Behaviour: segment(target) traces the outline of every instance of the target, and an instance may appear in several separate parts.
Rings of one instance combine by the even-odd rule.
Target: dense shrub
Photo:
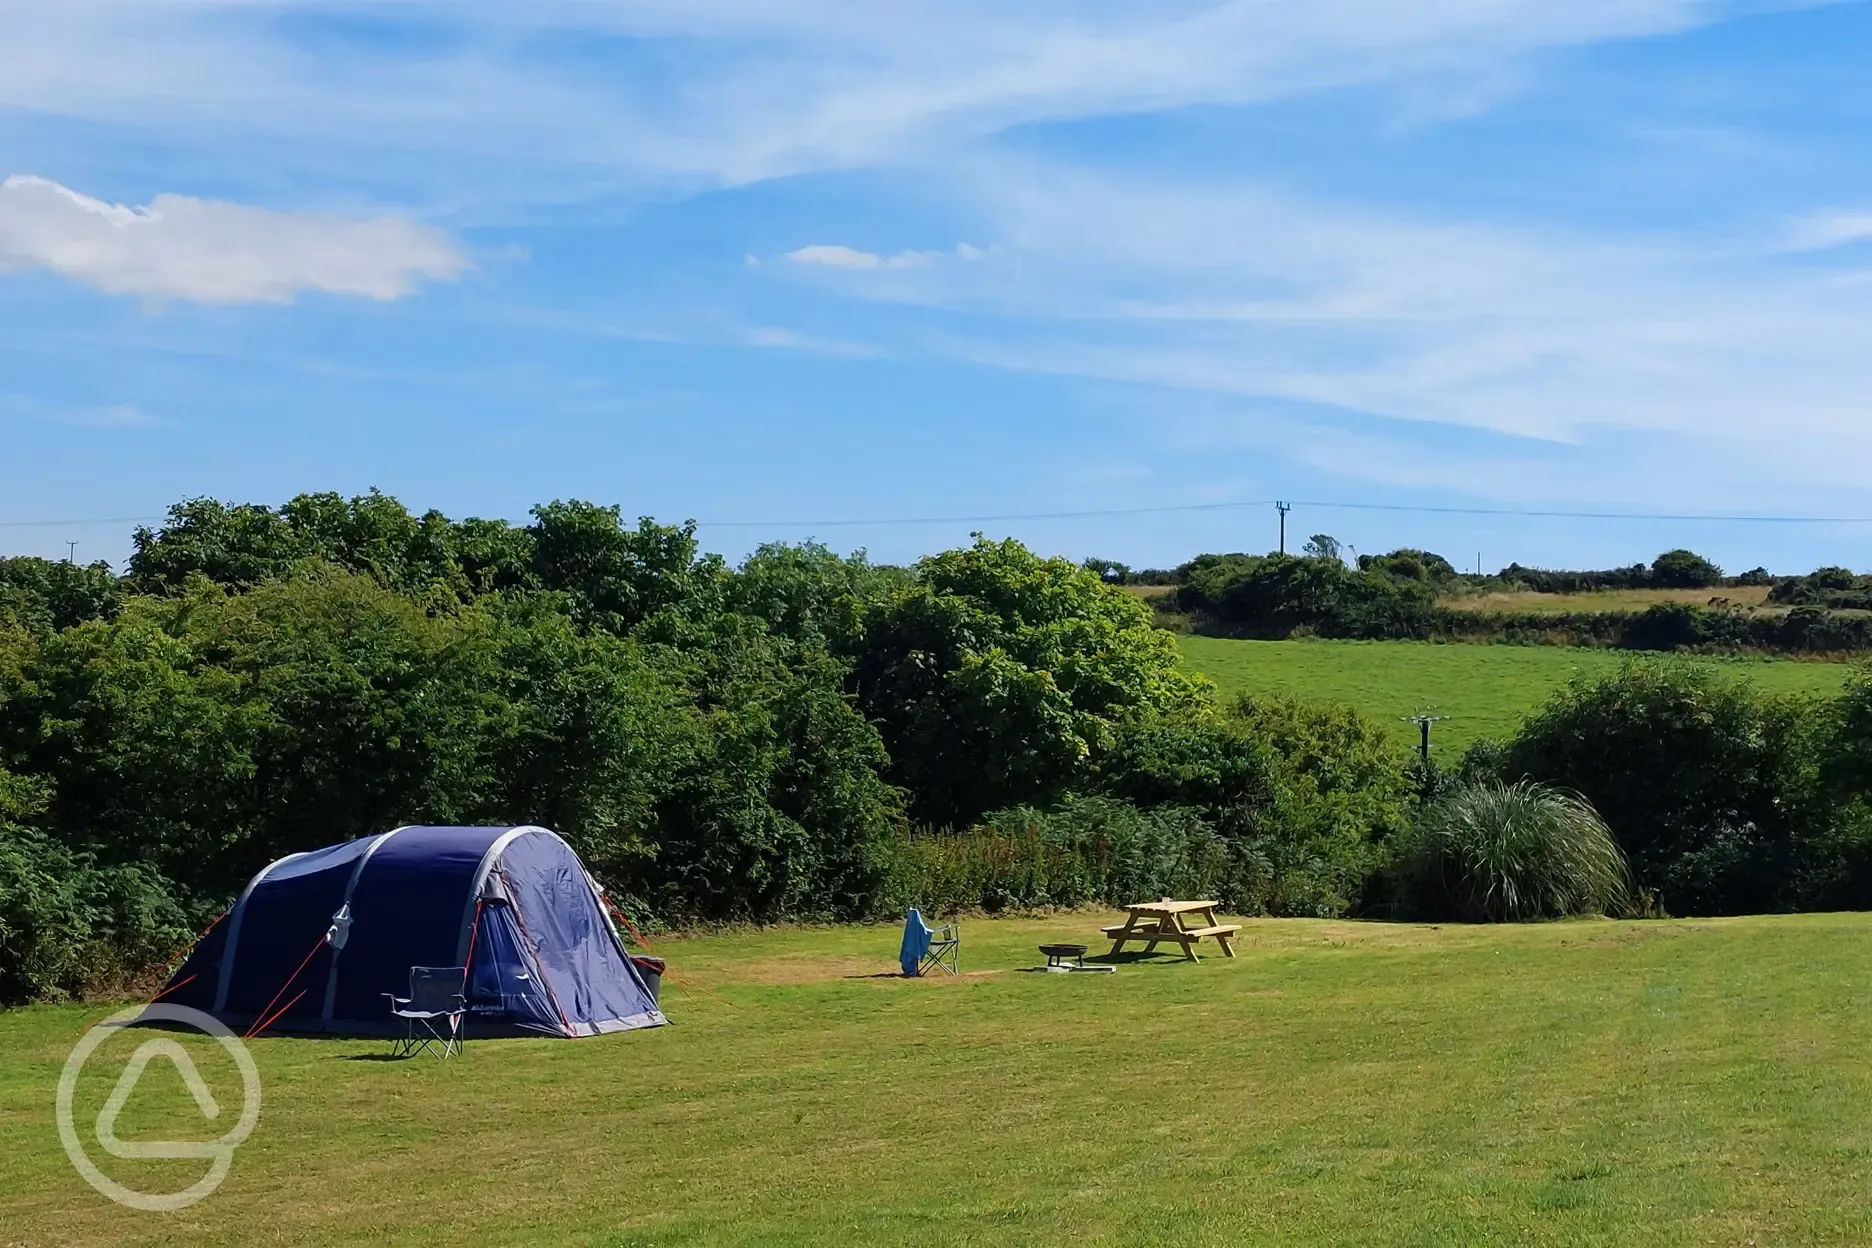
[[[1397,869],[1400,909],[1416,917],[1482,922],[1504,922],[1622,912],[1629,900],[1630,882],[1626,860],[1609,830],[1587,802],[1578,796],[1524,781],[1512,784],[1485,782],[1459,787],[1425,806],[1411,836],[1402,848]]]
[[[618,873],[663,916],[853,918],[870,912],[882,877],[881,845],[901,820],[900,797],[882,778],[887,758],[877,732],[845,698],[842,667],[823,655],[791,662],[770,647],[749,643],[711,657],[692,687],[700,705],[683,717],[687,747],[668,766],[667,787],[657,794],[656,822],[647,832],[649,856],[638,871]]]
[[[0,770],[0,1005],[122,986],[170,957],[191,935],[186,917],[156,872],[137,866],[98,869],[88,858],[65,849],[26,822],[43,812],[44,787]]]
[[[1360,555],[1357,570],[1329,557],[1205,555],[1182,566],[1174,603],[1202,631],[1242,637],[1279,638],[1301,635],[1368,640],[1437,639],[1600,646],[1653,651],[1705,650],[1801,653],[1856,653],[1872,650],[1872,614],[1844,614],[1810,605],[1775,614],[1742,611],[1713,598],[1710,604],[1660,603],[1639,612],[1471,611],[1444,605],[1438,597],[1480,583],[1457,574],[1445,559],[1427,552],[1403,549],[1386,555]],[[1600,572],[1547,572],[1510,565],[1490,585],[1568,594],[1607,588],[1700,587],[1720,584],[1720,568],[1692,552],[1679,550],[1663,553],[1652,565]],[[1784,583],[1774,593],[1833,606],[1854,605],[1860,592],[1872,606],[1872,589],[1790,590]]]
[[[896,905],[1010,907],[1127,901],[1163,895],[1212,896],[1241,913],[1343,915],[1361,902],[1391,843],[1410,823],[1411,783],[1402,757],[1379,727],[1346,709],[1305,706],[1285,700],[1242,701],[1221,714],[1153,718],[1126,725],[1092,777],[1095,795],[1070,798],[1049,811],[1023,807],[993,814],[967,830],[907,833],[893,840],[885,895]]]
[[[1656,892],[1672,913],[1738,913],[1804,908],[1839,888],[1858,838],[1816,784],[1829,745],[1827,707],[1811,701],[1762,695],[1745,682],[1722,679],[1707,670],[1664,663],[1635,663],[1603,681],[1576,681],[1529,721],[1515,739],[1477,767],[1509,781],[1525,778],[1578,791],[1599,812],[1630,859],[1637,885]]]
[[[115,622],[68,629],[0,668],[0,751],[52,785],[44,827],[70,849],[108,865],[151,865],[195,898],[222,898],[277,856],[408,822],[541,822],[560,829],[616,887],[672,910],[716,916],[851,911],[872,873],[866,856],[896,813],[877,734],[845,699],[843,668],[826,655],[727,627],[713,645],[690,652],[580,627],[546,601],[493,602],[440,617],[362,577],[331,569],[230,594],[202,582],[178,597],[134,599]]]
[[[1440,588],[1452,585],[1459,581],[1460,577],[1453,565],[1445,558],[1432,552],[1411,548],[1404,548],[1384,554],[1359,556],[1357,562],[1358,570],[1383,574],[1398,580],[1409,581]]]
[[[1081,566],[1097,575],[1107,584],[1130,586],[1171,587],[1181,583],[1176,569],[1151,568],[1136,569],[1120,562],[1098,558],[1088,558],[1082,562]]]
[[[1158,604],[1176,614],[1162,623],[1184,630],[1251,638],[1306,636],[1368,640],[1428,639],[1598,646],[1657,651],[1703,650],[1841,654],[1872,651],[1872,580],[1835,567],[1778,582],[1760,567],[1728,581],[1714,563],[1688,550],[1665,551],[1650,564],[1598,571],[1549,571],[1512,564],[1493,577],[1468,576],[1434,553],[1412,549],[1358,557],[1356,568],[1350,568],[1317,541],[1310,556],[1205,554],[1175,569],[1176,592]],[[1644,611],[1566,612],[1456,609],[1446,598],[1479,591],[1579,594],[1597,590],[1712,587],[1774,584],[1771,601],[1797,607],[1787,614],[1744,611],[1713,595],[1708,604],[1659,603]]]
[[[1787,578],[1775,584],[1769,595],[1769,602],[1786,605],[1839,609],[1872,610],[1872,577],[1858,575],[1843,567],[1823,567],[1805,576]]]
[[[1512,563],[1497,574],[1497,581],[1505,588],[1553,594],[1573,594],[1597,591],[1651,588],[1653,584],[1651,569],[1642,563],[1615,569],[1570,571],[1532,568]]]
[[[1349,709],[1274,699],[1244,699],[1213,719],[1144,722],[1132,727],[1102,765],[1096,783],[1099,792],[1143,806],[1174,806],[1200,810],[1224,839],[1243,870],[1237,878],[1248,891],[1234,900],[1249,913],[1338,916],[1358,905],[1391,840],[1408,826],[1412,783],[1403,755],[1380,727]]]
[[[902,833],[888,849],[888,881],[883,892],[887,908],[896,911],[914,905],[936,913],[975,908],[993,911],[1103,902],[1114,905],[1157,896],[1212,897],[1240,907],[1257,891],[1256,862],[1242,863],[1200,813],[1180,806],[1144,810],[1127,803],[1098,798],[1071,799],[1050,813],[1022,807],[997,813],[965,831]]]
[[[1688,550],[1677,549],[1662,553],[1650,565],[1636,564],[1623,568],[1592,571],[1556,571],[1524,567],[1516,563],[1504,568],[1495,578],[1504,586],[1545,593],[1568,594],[1596,591],[1656,588],[1700,588],[1718,585],[1722,578],[1721,569],[1711,561]]]
[[[29,559],[0,563],[0,997],[87,992],[160,960],[270,858],[408,822],[541,823],[561,829],[623,904],[656,919],[854,917],[903,905],[1009,907],[1204,892],[1249,913],[1339,915],[1371,907],[1380,870],[1408,840],[1415,802],[1449,803],[1450,776],[1412,768],[1379,728],[1349,712],[1257,699],[1219,710],[1143,602],[1115,585],[1164,575],[1040,558],[1017,543],[982,540],[899,570],[812,546],[765,546],[736,568],[698,550],[693,527],[624,522],[620,509],[564,500],[535,508],[527,524],[418,515],[378,493],[302,495],[279,507],[186,501],[159,530],[140,530],[128,576]],[[1569,691],[1512,742],[1474,752],[1461,781],[1529,776],[1586,791],[1628,850],[1641,881],[1679,910],[1759,909],[1872,901],[1871,683],[1822,708],[1640,673]],[[1176,570],[1176,600],[1214,627],[1249,635],[1512,637],[1648,646],[1846,649],[1872,645],[1872,617],[1799,604],[1784,616],[1672,606],[1641,615],[1507,617],[1439,608],[1435,594],[1473,583],[1432,553],[1404,549],[1346,566],[1319,535],[1307,557],[1207,555]],[[1633,575],[1691,583],[1711,570],[1675,551]]]
[[[1257,559],[1230,556],[1221,561],[1193,567],[1188,581],[1178,590],[1177,601],[1182,610],[1200,615],[1223,631],[1245,636],[1281,637],[1302,629],[1329,637],[1422,637],[1429,636],[1436,597],[1422,564],[1405,560],[1380,570],[1354,570],[1335,558],[1273,555]],[[1424,576],[1393,575],[1391,569],[1408,564]]]

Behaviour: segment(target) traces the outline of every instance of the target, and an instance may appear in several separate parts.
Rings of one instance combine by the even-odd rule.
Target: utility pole
[[[75,547],[77,543],[75,540],[67,540],[66,543],[68,547],[68,564],[75,563]]]
[[[1448,716],[1421,713],[1411,716],[1401,717],[1404,721],[1417,724],[1420,729],[1420,758],[1427,767],[1430,761],[1430,748],[1431,726],[1434,722],[1443,722]]]
[[[1291,510],[1291,504],[1284,501],[1277,501],[1275,505],[1279,514],[1279,553],[1285,554],[1285,521],[1287,513]]]

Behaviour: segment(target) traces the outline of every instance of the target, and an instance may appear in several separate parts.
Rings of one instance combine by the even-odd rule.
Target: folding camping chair
[[[957,961],[959,946],[959,922],[953,921],[940,928],[929,928],[918,909],[912,908],[907,915],[899,961],[904,975],[908,977],[920,977],[934,967],[952,975],[958,974]]]
[[[409,996],[400,998],[388,993],[382,995],[391,1003],[391,1016],[405,1021],[407,1034],[394,1040],[392,1056],[413,1056],[439,1046],[438,1058],[446,1058],[460,1051],[463,1043],[463,1022],[466,1010],[465,994],[466,968],[411,967]]]
[[[959,975],[958,960],[960,939],[959,932],[959,921],[954,920],[942,927],[929,929],[930,945],[919,967],[918,975],[922,975],[933,968],[939,969],[951,975]]]

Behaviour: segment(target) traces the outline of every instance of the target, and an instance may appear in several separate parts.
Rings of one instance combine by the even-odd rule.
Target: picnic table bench
[[[1239,924],[1217,924],[1214,913],[1219,903],[1212,901],[1179,901],[1165,898],[1158,901],[1137,903],[1126,906],[1128,917],[1124,923],[1100,929],[1114,941],[1108,957],[1118,955],[1128,942],[1146,942],[1146,953],[1153,952],[1159,943],[1179,944],[1188,960],[1199,961],[1195,947],[1201,940],[1213,938],[1228,958],[1235,957],[1229,940],[1239,929]],[[1186,925],[1186,917],[1201,920],[1194,926]]]

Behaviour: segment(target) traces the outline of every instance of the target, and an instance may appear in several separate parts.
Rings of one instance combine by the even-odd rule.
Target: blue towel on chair
[[[916,977],[922,960],[927,954],[931,944],[931,930],[925,923],[918,909],[913,908],[908,911],[900,953],[900,965],[906,977]]]

